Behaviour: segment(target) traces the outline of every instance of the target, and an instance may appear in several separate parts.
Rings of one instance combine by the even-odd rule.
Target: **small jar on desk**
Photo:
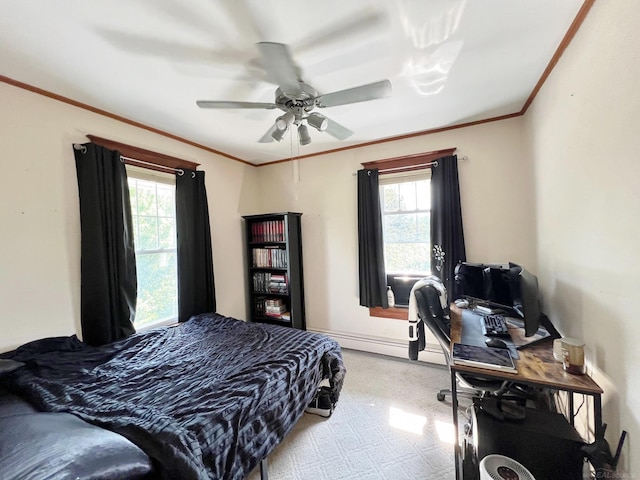
[[[571,374],[580,375],[585,375],[585,368],[584,349],[585,343],[574,338],[561,338],[562,352],[562,358],[564,370]]]

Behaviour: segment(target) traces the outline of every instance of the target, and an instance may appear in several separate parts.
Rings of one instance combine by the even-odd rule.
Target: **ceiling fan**
[[[313,111],[316,107],[323,108],[372,100],[389,96],[391,92],[391,84],[388,79],[339,91],[319,95],[315,89],[302,81],[300,68],[294,63],[287,45],[273,42],[259,42],[257,46],[268,75],[278,86],[275,92],[275,101],[271,103],[254,102],[198,100],[196,104],[201,108],[236,109],[280,109],[285,113],[277,118],[274,124],[258,142],[265,143],[275,140],[280,142],[292,125],[297,125],[300,145],[308,145],[311,141],[307,124],[320,131],[324,131],[341,141],[352,135],[352,131],[325,116]]]

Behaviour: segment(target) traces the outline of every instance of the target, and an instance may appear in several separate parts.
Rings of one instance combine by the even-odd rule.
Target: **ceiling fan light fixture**
[[[279,142],[281,142],[288,129],[289,128],[281,129],[277,128],[277,124],[276,127],[272,133],[271,135],[273,139]]]
[[[311,143],[311,138],[309,134],[307,126],[303,124],[302,124],[298,127],[298,131],[299,141],[302,146],[307,145]]]
[[[290,111],[277,118],[275,124],[277,129],[286,132],[287,128],[295,121],[295,116],[293,112]]]
[[[391,81],[384,80],[319,95],[313,87],[302,80],[300,68],[295,64],[288,45],[272,42],[259,42],[257,45],[260,55],[258,62],[265,71],[268,79],[277,85],[274,102],[256,102],[213,100],[199,100],[195,103],[201,108],[223,109],[279,109],[281,112],[269,129],[257,142],[268,143],[274,140],[281,142],[286,134],[294,125],[298,127],[299,145],[310,145],[309,126],[326,133],[338,140],[343,140],[354,134],[351,130],[318,113],[311,113],[311,109],[345,105],[384,98],[391,94]]]
[[[306,119],[309,125],[310,125],[319,131],[322,132],[326,130],[328,126],[328,119],[323,116],[319,114],[315,113],[311,113]]]

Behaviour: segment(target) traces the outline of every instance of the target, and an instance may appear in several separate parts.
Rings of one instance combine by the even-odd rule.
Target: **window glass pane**
[[[399,184],[400,196],[400,210],[405,211],[414,211],[416,208],[416,187],[415,182],[407,182]]]
[[[159,248],[164,249],[176,249],[176,227],[174,218],[158,218],[159,234]]]
[[[430,190],[430,181],[426,180],[416,182],[417,210],[430,210],[431,205]]]
[[[136,327],[162,320],[169,319],[177,317],[177,253],[156,253],[150,254],[138,253],[136,259],[138,282],[138,293],[136,315]]]
[[[430,259],[431,255],[430,236],[430,179],[423,174],[412,179],[404,175],[395,182],[388,178],[381,187],[383,210],[383,231],[385,246],[385,268],[387,273],[424,275],[430,273]]]
[[[157,217],[142,216],[138,216],[138,238],[134,238],[136,251],[143,250],[155,250],[159,248],[158,239]]]
[[[136,180],[129,177],[128,181],[130,196],[130,203],[131,207],[132,215],[137,215],[137,187]]]
[[[157,206],[158,216],[165,217],[175,217],[175,187],[170,185],[157,184]]]
[[[430,212],[425,213],[420,213],[416,214],[416,241],[430,243]]]
[[[399,210],[399,200],[398,187],[397,183],[392,185],[384,185],[382,194],[383,208],[383,212],[394,212]]]
[[[400,215],[387,215],[382,218],[384,223],[383,228],[384,242],[400,242],[402,239],[402,223],[399,219]]]
[[[430,243],[385,243],[385,255],[386,271],[389,273],[405,273],[409,274],[414,273],[426,273],[430,271]]]
[[[159,322],[177,319],[177,271],[175,205],[175,185],[172,178],[161,176],[156,180],[147,171],[128,170],[136,255],[138,293],[135,323],[136,328],[152,325]]]
[[[147,181],[139,180],[137,182],[137,201],[138,199],[137,213],[140,215],[157,216],[156,201],[156,193],[155,184]]]
[[[412,242],[418,240],[418,235],[416,218],[416,214],[398,214],[385,216],[385,229],[384,236],[385,242],[392,242],[396,243],[407,242]]]

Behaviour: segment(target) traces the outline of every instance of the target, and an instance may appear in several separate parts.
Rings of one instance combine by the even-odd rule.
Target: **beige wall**
[[[581,28],[524,118],[528,148],[535,173],[536,234],[538,238],[538,272],[546,309],[554,322],[566,335],[586,341],[588,359],[598,382],[606,388],[604,420],[609,426],[607,438],[614,449],[622,428],[629,432],[620,471],[640,474],[640,458],[637,454],[640,435],[640,347],[640,326],[636,305],[640,280],[640,221],[640,174],[638,121],[640,114],[640,67],[638,27],[640,23],[640,4],[634,0],[596,1]]]
[[[345,346],[407,357],[407,325],[404,321],[369,317],[368,310],[359,306],[358,289],[357,210],[357,187],[355,173],[361,166],[361,162],[455,147],[459,157],[468,156],[467,160],[459,160],[462,208],[468,259],[474,261],[499,262],[515,261],[535,269],[535,241],[532,221],[531,182],[528,163],[522,154],[521,119],[512,119],[479,126],[306,159],[259,168],[260,183],[262,187],[261,212],[290,210],[302,212],[307,324],[309,329],[331,333]]]
[[[79,333],[80,237],[78,194],[72,143],[86,143],[86,134],[93,134],[201,163],[201,169],[205,170],[211,221],[218,306],[219,312],[241,318],[245,317],[244,281],[242,267],[242,223],[239,215],[252,211],[256,189],[256,169],[116,121],[5,84],[0,82],[0,229],[0,351],[9,349],[27,341],[47,336]]]

